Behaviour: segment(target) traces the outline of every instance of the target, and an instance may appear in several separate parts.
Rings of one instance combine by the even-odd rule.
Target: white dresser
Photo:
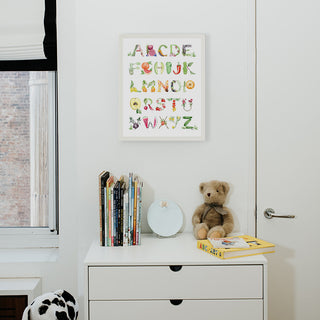
[[[196,248],[196,241],[190,233],[182,233],[173,238],[158,238],[153,235],[142,235],[142,246],[124,247],[100,247],[98,243],[94,243],[89,250],[85,260],[86,287],[85,292],[85,320],[129,319],[176,320],[176,319],[193,320],[199,318],[229,320],[267,320],[266,304],[267,292],[267,261],[263,255],[252,256],[227,260],[221,260]]]

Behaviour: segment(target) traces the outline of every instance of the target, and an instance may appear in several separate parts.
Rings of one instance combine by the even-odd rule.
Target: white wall
[[[238,230],[253,233],[254,199],[254,0],[205,0],[198,2],[189,0],[135,1],[101,1],[76,0],[70,1],[58,1],[59,71],[60,206],[61,224],[61,240],[60,257],[57,263],[6,265],[0,265],[1,276],[43,275],[43,291],[64,287],[79,294],[81,304],[83,293],[83,258],[91,242],[98,239],[99,220],[98,215],[98,173],[105,168],[118,176],[132,171],[140,175],[145,183],[143,209],[144,220],[143,231],[149,231],[146,222],[147,207],[157,198],[167,197],[179,203],[185,215],[184,231],[192,231],[191,217],[194,210],[202,201],[198,188],[199,182],[217,179],[230,182],[231,191],[227,206],[231,208],[238,221]],[[206,37],[206,140],[202,142],[121,142],[118,137],[119,35],[123,33],[204,33]]]
[[[98,207],[97,176],[101,170],[107,169],[117,176],[133,171],[141,176],[145,183],[143,209],[144,223],[146,219],[147,208],[156,198],[167,197],[177,202],[181,207],[185,215],[185,231],[192,231],[191,217],[194,210],[202,201],[198,188],[200,182],[215,179],[227,180],[231,185],[231,193],[227,204],[233,211],[238,221],[238,230],[253,233],[254,213],[254,2],[249,0],[232,0],[228,1],[206,0],[197,3],[189,0],[164,1],[93,1],[77,0],[76,7],[76,111],[73,119],[76,123],[76,180],[74,186],[78,199],[76,208],[79,216],[79,263],[82,262],[85,251],[92,240],[98,239]],[[124,33],[205,33],[206,40],[206,141],[200,142],[120,142],[118,135],[119,44],[119,35]],[[79,290],[82,295],[82,276],[80,271],[79,278]],[[142,229],[150,231],[145,223]]]
[[[144,210],[156,198],[165,195],[178,202],[184,211],[186,218],[186,230],[191,231],[190,218],[195,207],[202,202],[197,188],[200,182],[212,179],[222,179],[227,181],[233,186],[228,204],[240,220],[242,231],[247,229],[247,213],[253,210],[249,190],[252,186],[253,141],[254,75],[254,35],[252,9],[253,1],[204,1],[197,5],[192,1],[164,1],[158,2],[142,1],[135,3],[128,1],[81,1],[77,2],[76,41],[76,70],[77,74],[76,97],[76,124],[78,184],[82,212],[87,214],[82,215],[84,230],[94,230],[97,237],[97,175],[104,168],[117,175],[131,171],[138,173],[145,182]],[[119,73],[119,35],[127,32],[136,33],[206,33],[206,142],[121,142],[118,137]]]

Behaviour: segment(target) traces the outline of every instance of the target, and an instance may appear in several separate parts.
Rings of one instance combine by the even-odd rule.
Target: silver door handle
[[[265,209],[264,214],[265,218],[269,219],[276,218],[291,218],[289,219],[295,218],[295,215],[276,215],[274,209],[270,208],[266,208],[268,209]]]

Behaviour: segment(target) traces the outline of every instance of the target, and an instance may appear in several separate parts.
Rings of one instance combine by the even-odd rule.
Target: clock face
[[[149,208],[147,217],[148,223],[153,232],[160,236],[167,237],[174,235],[179,232],[183,224],[183,214],[179,206],[175,202],[166,200],[167,201],[163,201],[159,200],[152,203]]]

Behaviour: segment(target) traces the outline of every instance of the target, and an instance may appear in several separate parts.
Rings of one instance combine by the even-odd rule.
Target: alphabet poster
[[[122,139],[129,140],[203,140],[205,131],[204,98],[204,35],[197,34],[189,35],[122,35],[121,40],[121,90],[120,135]]]

